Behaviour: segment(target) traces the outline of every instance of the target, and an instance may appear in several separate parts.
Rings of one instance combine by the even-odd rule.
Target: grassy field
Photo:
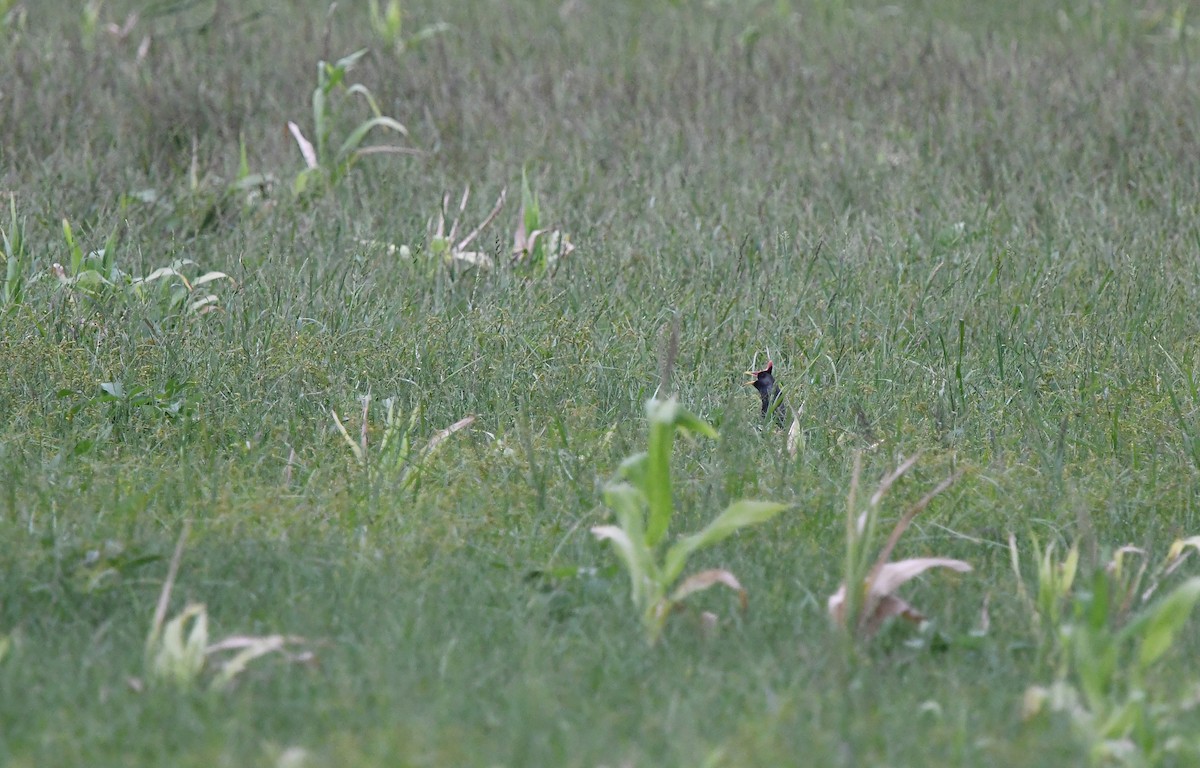
[[[1199,753],[1191,560],[1161,576],[1171,542],[1200,532],[1200,51],[1187,3],[875,2],[417,1],[406,3],[399,31],[366,3],[279,2],[36,3],[0,2],[0,224],[6,236],[0,339],[0,765],[657,766],[1194,765]],[[659,390],[665,368],[678,401],[717,428],[721,438],[676,443],[673,536],[697,530],[735,498],[786,502],[784,513],[693,555],[688,569],[729,568],[749,593],[744,614],[726,590],[697,594],[650,645],[619,560],[588,529],[613,522],[602,493],[625,457],[646,447],[645,402]],[[909,504],[957,470],[965,475],[914,520],[895,556],[962,558],[973,572],[931,571],[900,591],[932,620],[920,630],[899,622],[871,638],[832,627],[825,605],[846,574],[847,496],[861,455],[858,511],[880,478],[915,453],[922,456],[880,507],[880,540]],[[302,637],[220,685],[223,652],[170,680],[148,635],[183,530],[187,530],[164,618],[204,603],[209,645],[230,635]],[[798,444],[763,420],[741,372],[770,357],[799,420]],[[573,253],[511,258],[525,175],[543,227],[570,237]],[[443,200],[461,241],[507,190],[505,207],[457,257],[435,231]],[[408,135],[382,124],[338,151],[373,111],[356,82]],[[721,615],[711,638],[698,631],[699,609]],[[346,72],[317,66],[367,48]],[[1076,582],[1062,581],[1072,546],[1080,553]],[[1104,566],[1126,544],[1136,545],[1119,572]],[[307,161],[288,122],[314,147]],[[329,96],[314,113],[320,71]],[[352,153],[376,144],[412,151]]]

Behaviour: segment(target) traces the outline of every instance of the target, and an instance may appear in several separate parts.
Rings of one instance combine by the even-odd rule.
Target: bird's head
[[[747,375],[753,377],[744,384],[754,386],[763,397],[770,397],[774,390],[775,386],[775,379],[773,373],[773,362],[769,360],[767,366],[763,369],[756,371],[746,371]]]

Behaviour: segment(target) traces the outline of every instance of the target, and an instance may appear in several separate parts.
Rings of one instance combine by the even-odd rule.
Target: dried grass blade
[[[897,523],[879,555],[868,576],[868,581],[873,583],[879,577],[881,569],[885,567],[900,538],[917,514],[927,508],[934,498],[952,486],[965,472],[965,468],[960,468],[951,475],[945,479],[907,510]]]
[[[492,210],[482,223],[455,246],[455,250],[460,251],[464,249],[498,216],[506,201],[506,188],[503,188]],[[453,235],[449,239],[454,240]]]

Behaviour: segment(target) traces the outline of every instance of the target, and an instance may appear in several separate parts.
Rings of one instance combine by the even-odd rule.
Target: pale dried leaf
[[[189,312],[202,315],[219,310],[219,298],[215,295],[210,294],[197,299],[189,305]]]
[[[304,136],[299,126],[294,121],[288,121],[287,126],[298,145],[306,165],[310,169],[317,169],[319,166],[314,146]]]
[[[875,492],[872,496],[870,502],[871,506],[878,506],[885,494],[889,491],[893,484],[903,476],[917,461],[920,457],[920,452],[912,456],[900,465],[891,473],[881,480]]]
[[[891,594],[909,580],[932,568],[943,567],[959,572],[967,572],[972,570],[972,566],[964,561],[949,558],[931,557],[929,558],[914,558],[885,564],[869,585],[869,595],[877,599]]]
[[[356,441],[350,435],[336,412],[332,410],[330,412],[335,422],[336,427],[357,458],[360,462],[366,460],[366,456]]]
[[[192,287],[195,288],[218,279],[229,279],[232,283],[232,278],[225,273],[218,271],[210,271],[199,277],[191,283]]]
[[[866,622],[865,629],[868,635],[875,633],[886,620],[895,617],[900,617],[918,625],[925,621],[925,616],[905,601],[893,595],[888,595],[878,602]]]
[[[356,237],[354,241],[368,248],[377,249],[382,249],[388,256],[396,255],[398,251],[398,247],[394,244],[376,240]]]
[[[829,597],[827,603],[827,610],[836,625],[840,627],[845,627],[845,613],[846,587],[844,583],[839,586],[838,590]]]
[[[435,451],[442,442],[455,433],[471,425],[475,420],[475,416],[471,415],[457,421],[444,429],[440,430],[431,437],[425,451],[427,456]]]
[[[927,508],[934,498],[954,484],[965,472],[965,468],[960,468],[928,492],[905,512],[896,524],[880,552],[876,562],[868,574],[868,581],[873,581],[877,579],[880,571],[890,558],[901,537],[917,514]],[[906,470],[908,462],[900,468]]]
[[[275,762],[275,768],[303,768],[310,763],[310,754],[304,749],[297,746],[292,746],[285,749],[280,753]]]
[[[876,633],[886,619],[898,616],[902,617],[918,625],[925,620],[924,616],[905,601],[893,595],[888,595],[875,601],[868,614],[857,623],[858,630],[865,636],[869,637]],[[845,628],[847,622],[845,611],[846,588],[844,584],[828,599],[827,610],[836,626]]]
[[[1190,554],[1190,550],[1200,551],[1200,536],[1193,536],[1186,538],[1177,540],[1173,542],[1169,550],[1166,558],[1168,565],[1165,571],[1164,575],[1171,573],[1182,563],[1186,556]]]
[[[181,562],[186,541],[190,528],[190,523],[185,522],[181,530],[168,568],[168,572],[159,596],[153,616],[151,629],[147,639],[147,650],[156,643],[160,635],[169,605],[171,595]]]
[[[168,276],[185,277],[178,271],[170,267],[162,267],[156,269],[144,277],[140,278],[136,278],[131,281],[133,285],[148,283]]]
[[[281,635],[275,634],[262,636],[236,635],[230,636],[218,642],[209,645],[205,651],[207,655],[229,650],[237,650],[252,647],[258,647],[268,645],[281,648],[288,644],[298,644],[310,642],[305,638],[299,636]]]
[[[1141,572],[1144,572],[1147,566],[1146,558],[1147,554],[1144,549],[1131,545],[1126,545],[1119,548],[1114,552],[1112,557],[1105,567],[1106,572],[1120,578],[1124,571],[1126,556],[1135,555],[1142,558]]]
[[[489,214],[480,225],[464,238],[456,244],[453,250],[457,251],[461,251],[467,247],[500,213],[506,201],[506,188],[503,188],[493,208]],[[454,241],[453,233],[449,240]],[[466,199],[464,195],[464,207]]]
[[[795,458],[798,454],[802,438],[802,431],[799,411],[795,411],[792,422],[787,435],[786,448],[790,457]]]
[[[706,590],[721,583],[738,594],[740,608],[743,612],[747,609],[748,601],[748,596],[745,590],[737,579],[731,572],[721,569],[710,569],[692,575],[685,579],[673,592],[670,599],[670,603],[678,603],[693,593]]]
[[[527,232],[525,222],[525,203],[523,201],[518,212],[518,226],[514,233],[514,238],[513,253],[514,257],[518,257],[530,250],[530,239]]]
[[[448,254],[448,258],[454,263],[470,267],[475,267],[481,269],[490,269],[495,265],[490,255],[479,251],[456,251]]]
[[[856,622],[858,629],[867,637],[873,635],[887,619],[898,616],[919,624],[925,620],[924,615],[905,601],[892,594],[897,588],[926,570],[936,567],[943,567],[962,572],[971,570],[971,566],[963,561],[946,558],[918,558],[886,564],[869,587],[861,617]],[[845,613],[846,588],[844,582],[827,601],[827,610],[837,626],[844,627],[848,624]]]

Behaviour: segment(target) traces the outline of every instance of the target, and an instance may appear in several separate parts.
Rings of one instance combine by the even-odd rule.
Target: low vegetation
[[[1192,765],[1200,757],[1196,537],[1200,530],[1200,271],[1200,90],[1196,22],[1185,3],[896,3],[781,0],[450,0],[42,3],[0,0],[0,308],[0,763],[5,765],[508,765],[617,766]],[[752,365],[763,398],[738,375]]]

